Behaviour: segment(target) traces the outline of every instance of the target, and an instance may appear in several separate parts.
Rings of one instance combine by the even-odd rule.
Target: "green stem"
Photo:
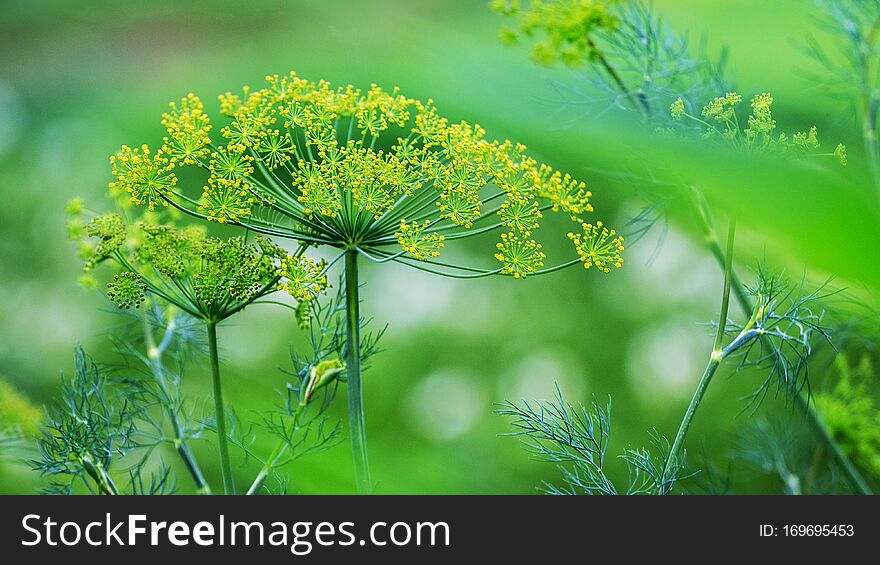
[[[726,325],[731,285],[732,259],[732,251],[735,233],[735,221],[731,220],[728,234],[727,251],[727,260],[725,264],[725,271],[724,284],[720,315],[713,348],[710,359],[684,416],[676,435],[665,465],[663,476],[664,482],[672,479],[672,472],[675,467],[680,464],[680,454],[683,449],[684,442],[696,412],[715,373],[724,357],[724,353],[721,347]]]
[[[234,494],[234,486],[232,478],[232,470],[228,450],[228,439],[225,418],[225,412],[222,394],[217,343],[216,323],[208,320],[207,324],[213,391],[221,471],[221,475],[225,494]]]
[[[84,468],[89,475],[95,482],[104,495],[118,495],[119,491],[112,479],[101,464],[95,462],[91,455],[87,454],[80,460]]]
[[[253,495],[257,494],[271,471],[277,464],[280,458],[284,453],[290,443],[289,439],[293,437],[299,424],[299,416],[303,408],[303,402],[301,401],[291,416],[291,420],[285,430],[285,437],[279,439],[272,451],[247,491],[246,495]]]
[[[199,494],[211,495],[211,489],[204,476],[196,459],[184,437],[183,426],[178,414],[170,402],[170,392],[165,378],[164,365],[162,361],[162,355],[164,348],[155,344],[148,318],[144,315],[144,332],[147,348],[147,356],[154,378],[160,386],[168,402],[164,404],[167,413],[171,423],[175,447],[185,466],[195,482]],[[174,329],[174,319],[169,324],[163,344]]]
[[[356,249],[351,249],[346,252],[345,263],[346,307],[347,318],[346,365],[350,429],[352,449],[358,493],[364,494],[370,492],[372,486],[367,455],[360,362],[360,323],[358,285],[358,270],[357,263],[358,253]]]
[[[640,111],[646,121],[650,116],[651,110],[647,100],[643,93],[632,93],[621,77],[594,42],[591,37],[587,36],[587,42],[592,52],[603,69],[618,89],[628,100],[635,110]]]

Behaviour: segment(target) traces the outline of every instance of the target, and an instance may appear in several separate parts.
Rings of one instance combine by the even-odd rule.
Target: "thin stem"
[[[686,437],[696,412],[715,373],[724,357],[721,347],[726,325],[731,285],[730,285],[732,266],[732,252],[735,233],[735,221],[731,220],[728,234],[727,251],[727,260],[725,264],[725,274],[720,316],[713,348],[710,359],[684,416],[669,453],[663,473],[664,481],[670,481],[673,468],[679,465],[680,457]]]
[[[211,489],[204,477],[199,465],[187,442],[183,432],[183,425],[176,410],[171,406],[170,402],[166,402],[164,406],[168,415],[172,428],[174,445],[184,464],[194,481],[199,494],[211,495]],[[170,401],[170,394],[165,377],[164,364],[162,360],[162,354],[169,344],[175,330],[175,323],[173,319],[169,323],[161,343],[157,346],[154,340],[149,321],[145,313],[143,317],[145,339],[147,347],[147,356],[150,368],[166,399]]]
[[[207,324],[213,391],[221,471],[221,475],[225,494],[234,494],[234,488],[231,465],[228,450],[228,438],[226,428],[225,415],[220,376],[218,351],[217,344],[216,323],[208,320]]]
[[[245,495],[256,495],[262,487],[271,470],[277,466],[279,460],[287,449],[291,439],[299,426],[299,417],[303,408],[303,403],[301,400],[297,405],[296,409],[291,416],[291,420],[285,430],[285,436],[279,439],[269,456],[266,460]]]
[[[358,287],[358,269],[357,264],[358,250],[351,249],[346,252],[345,267],[347,328],[346,339],[346,368],[351,441],[358,492],[362,494],[369,493],[372,487],[367,454],[360,361],[360,323]]]
[[[880,147],[878,147],[878,111],[880,103],[876,89],[872,86],[870,52],[880,30],[880,17],[878,17],[868,30],[860,49],[859,62],[862,84],[862,121],[864,142],[873,180],[876,190],[880,191]]]
[[[647,100],[641,92],[633,94],[620,76],[591,38],[588,35],[587,40],[588,44],[600,65],[617,87],[621,93],[625,95],[634,109],[640,111],[645,119],[650,118],[651,110]]]

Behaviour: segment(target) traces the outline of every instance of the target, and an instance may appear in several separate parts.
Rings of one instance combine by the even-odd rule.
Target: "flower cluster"
[[[751,150],[771,151],[790,156],[832,156],[843,165],[847,164],[846,147],[839,143],[832,153],[819,153],[820,145],[815,125],[807,131],[795,133],[790,137],[784,133],[775,134],[777,125],[772,113],[773,97],[768,93],[759,94],[753,97],[750,102],[751,111],[746,120],[746,127],[742,127],[737,110],[738,105],[742,102],[742,97],[736,93],[730,92],[714,99],[704,106],[699,117],[688,113],[684,100],[680,97],[670,106],[670,116],[677,121],[688,120],[699,128],[705,138],[719,138],[735,146]]]
[[[498,252],[495,257],[504,264],[503,271],[518,279],[534,273],[544,265],[543,260],[546,256],[541,250],[541,245],[530,239],[522,239],[512,233],[501,234],[501,241],[496,245]]]
[[[301,256],[292,257],[268,239],[258,236],[255,243],[246,242],[242,236],[225,239],[209,237],[202,227],[178,227],[137,222],[130,231],[120,215],[113,213],[94,218],[85,228],[86,236],[98,238],[99,242],[86,262],[86,269],[90,270],[97,262],[112,258],[120,270],[107,286],[109,299],[121,308],[139,307],[150,293],[154,294],[198,317],[215,320],[223,319],[264,295],[283,289],[299,300],[309,300],[326,288],[326,279],[323,275],[323,264]]]
[[[85,264],[85,270],[89,271],[96,265],[109,257],[124,245],[126,238],[125,221],[117,214],[113,213],[97,217],[83,227],[86,236],[90,238],[97,238],[97,243],[92,247]]]
[[[617,235],[614,229],[609,230],[600,220],[596,225],[582,224],[583,233],[570,233],[566,235],[573,242],[584,265],[588,269],[594,266],[600,271],[607,273],[611,271],[610,267],[621,268],[623,260],[620,254],[624,251],[623,238]]]
[[[141,277],[133,272],[126,271],[113,276],[113,280],[107,285],[107,295],[109,299],[121,309],[128,309],[132,307],[139,308],[146,298],[145,290],[146,286]]]
[[[326,266],[325,261],[315,261],[303,255],[287,256],[281,259],[281,263],[275,274],[281,279],[277,289],[286,291],[302,304],[308,303],[325,291],[327,287]]]
[[[434,265],[444,245],[452,240],[497,230],[504,234],[499,245],[500,268],[482,271],[520,276],[540,272],[544,257],[534,238],[546,210],[566,212],[579,225],[592,209],[585,183],[532,159],[521,144],[489,140],[481,127],[442,118],[432,101],[422,102],[373,85],[367,90],[304,80],[292,72],[287,76],[270,75],[264,88],[220,95],[220,109],[229,121],[219,129],[222,140],[211,139],[211,124],[198,97],[190,94],[162,117],[169,136],[154,155],[145,147],[135,151],[125,147],[112,159],[117,180],[112,186],[131,192],[133,201],[153,207],[158,200],[209,221],[237,224],[264,235],[291,238],[305,244],[356,250],[371,258],[415,265],[426,262]],[[175,188],[174,169],[181,167],[200,168],[206,176],[200,198]],[[599,3],[576,2],[581,10],[604,11]]]
[[[120,190],[130,193],[130,201],[138,205],[146,204],[150,211],[154,209],[157,203],[167,206],[167,199],[173,195],[173,188],[178,181],[173,171],[175,162],[168,157],[172,149],[166,145],[153,154],[145,143],[139,148],[133,148],[123,145],[120,151],[110,158],[112,166],[112,173],[117,180],[109,184],[111,190]]]
[[[528,38],[543,36],[541,40],[535,42],[532,47],[532,58],[539,64],[548,66],[559,61],[570,67],[576,67],[584,64],[595,56],[597,48],[591,37],[595,31],[612,31],[618,26],[618,18],[608,9],[615,4],[615,0],[532,0],[527,7],[523,7],[521,0],[493,0],[492,9],[505,15],[518,17],[518,30],[507,28],[502,29],[502,39],[507,43],[516,43],[522,35]]]

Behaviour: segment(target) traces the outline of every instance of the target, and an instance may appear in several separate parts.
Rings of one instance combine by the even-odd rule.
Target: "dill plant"
[[[816,127],[790,135],[777,132],[772,110],[773,98],[768,92],[756,95],[750,100],[751,113],[741,121],[739,107],[742,99],[724,78],[726,52],[714,60],[703,53],[693,55],[687,35],[674,33],[654,11],[651,4],[638,0],[602,1],[539,0],[526,4],[517,0],[493,0],[492,9],[516,21],[516,28],[503,28],[500,38],[507,43],[532,42],[532,59],[545,66],[560,62],[574,69],[586,68],[593,73],[589,84],[609,92],[614,107],[635,112],[660,135],[696,135],[725,144],[737,151],[769,153],[791,158],[830,156],[847,165],[846,147],[840,143],[830,153],[821,151]],[[829,333],[809,305],[823,296],[788,287],[760,270],[755,290],[747,288],[734,270],[731,259],[735,220],[731,222],[727,252],[721,247],[707,203],[698,187],[664,183],[661,188],[680,192],[693,207],[709,249],[725,274],[724,296],[712,354],[667,456],[662,477],[678,477],[684,461],[684,440],[710,380],[724,360],[740,355],[740,367],[758,365],[767,372],[767,378],[752,398],[760,400],[774,381],[803,411],[816,438],[824,445],[855,491],[866,495],[871,489],[810,402],[806,370],[814,336],[829,342]],[[876,164],[876,112],[871,100],[871,69],[877,50],[874,44],[878,23],[876,2],[825,3],[850,40],[849,56],[856,73],[844,70],[859,86],[865,100],[865,140]],[[663,217],[662,202],[651,205],[630,222],[639,238]],[[727,314],[731,289],[743,312],[752,314],[744,325],[729,324]],[[518,427],[528,435],[541,433],[521,423],[542,418],[545,411],[512,413],[506,408],[501,413],[515,416]],[[654,179],[610,173],[614,177],[645,186],[658,182]],[[813,51],[829,68],[834,66],[818,47]],[[603,420],[603,413],[596,406],[591,417]],[[552,409],[560,411],[565,402],[560,397]],[[737,328],[732,339],[726,336],[728,328]],[[569,470],[563,474],[571,484]]]
[[[85,236],[98,240],[86,262],[87,271],[103,261],[112,261],[121,269],[107,285],[107,297],[121,309],[139,308],[150,293],[202,322],[206,330],[211,370],[217,432],[224,492],[234,492],[228,446],[218,349],[217,326],[255,301],[275,291],[282,277],[278,264],[288,255],[268,240],[259,239],[256,244],[248,243],[241,237],[222,239],[207,236],[204,229],[194,227],[179,229],[171,225],[156,225],[140,222],[128,227],[119,213],[110,213],[92,219],[85,227]],[[148,357],[161,356],[161,351],[154,343],[148,347]],[[134,228],[129,240],[129,227]]]
[[[171,105],[161,121],[168,133],[158,149],[124,147],[111,158],[115,180],[110,186],[114,194],[126,193],[132,203],[152,209],[169,205],[199,219],[246,228],[249,232],[296,241],[301,252],[278,258],[277,285],[300,303],[322,292],[329,267],[343,261],[346,322],[344,369],[347,384],[351,440],[359,491],[371,489],[364,425],[360,359],[359,261],[394,262],[445,277],[468,279],[497,275],[521,279],[576,265],[606,273],[622,266],[623,238],[601,222],[588,220],[593,210],[585,183],[530,158],[521,144],[488,140],[482,127],[443,118],[432,101],[423,102],[373,86],[366,90],[306,80],[292,72],[286,76],[270,75],[264,88],[220,95],[220,113],[226,118],[219,137],[211,135],[213,126],[200,99],[192,94]],[[567,235],[574,247],[574,257],[548,264],[539,237],[542,218],[549,210],[567,215],[576,224]],[[440,259],[441,252],[451,241],[491,233],[497,237],[486,266],[454,264]],[[336,256],[325,265],[304,254],[308,247],[336,249]],[[178,184],[177,172],[190,169],[204,180]],[[118,281],[139,297],[131,279]]]
[[[861,122],[860,127],[871,176],[880,197],[880,146],[877,139],[880,134],[880,94],[878,90],[878,68],[880,61],[880,3],[875,0],[817,0],[816,4],[824,10],[826,18],[819,20],[820,28],[831,41],[828,47],[811,37],[806,48],[808,52],[818,64],[824,78],[830,76],[834,79],[830,84],[834,95],[839,99],[849,98],[853,103]]]

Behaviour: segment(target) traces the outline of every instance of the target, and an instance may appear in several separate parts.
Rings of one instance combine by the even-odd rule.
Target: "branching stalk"
[[[101,492],[106,495],[119,495],[118,489],[114,482],[105,469],[99,462],[95,462],[91,455],[87,454],[81,461],[83,467],[91,478],[93,479]]]
[[[843,472],[851,487],[860,494],[874,494],[851,460],[842,449],[824,423],[821,417],[811,404],[807,395],[803,392],[799,392],[792,397],[796,407],[803,412],[811,429],[819,441],[824,445],[831,457]],[[692,202],[700,218],[705,240],[712,254],[721,266],[726,267],[728,261],[715,233],[712,221],[704,207],[699,202],[694,192],[691,192]],[[733,293],[744,312],[754,312],[754,306],[750,295],[731,266],[730,271],[730,282]]]

